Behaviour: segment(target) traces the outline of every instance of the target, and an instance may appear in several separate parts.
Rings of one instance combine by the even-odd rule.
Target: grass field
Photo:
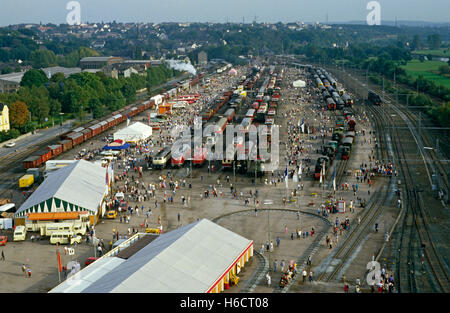
[[[442,49],[430,50],[415,50],[412,52],[413,54],[430,55],[438,57],[450,57],[450,49],[448,48],[443,49],[442,47]]]
[[[406,70],[408,74],[414,77],[417,77],[422,74],[424,78],[434,81],[438,85],[444,86],[450,89],[450,76],[443,76],[439,74],[439,66],[446,65],[447,63],[439,61],[427,61],[421,62],[418,60],[413,60],[401,67]]]

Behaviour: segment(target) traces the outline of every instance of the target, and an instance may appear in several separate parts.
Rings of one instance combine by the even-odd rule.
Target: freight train
[[[190,80],[179,83],[175,86],[163,93],[157,95],[146,101],[142,100],[136,103],[127,106],[110,114],[111,116],[100,121],[96,120],[61,135],[59,140],[25,159],[23,163],[25,169],[38,167],[45,164],[47,160],[54,158],[66,151],[70,150],[86,141],[107,131],[136,115],[161,103],[174,97],[179,93],[187,90],[198,83],[203,76],[202,72]]]

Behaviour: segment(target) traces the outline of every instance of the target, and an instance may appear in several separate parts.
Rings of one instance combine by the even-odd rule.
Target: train
[[[368,94],[368,100],[370,104],[379,106],[380,105],[382,104],[382,101],[380,96],[374,92],[373,91],[369,91]]]
[[[23,160],[23,165],[25,169],[32,168],[37,168],[45,164],[46,161],[55,157],[78,146],[92,138],[97,136],[111,129],[132,117],[148,109],[152,108],[177,95],[177,93],[186,91],[191,87],[197,84],[203,76],[203,72],[189,80],[178,83],[175,87],[173,86],[165,92],[157,95],[148,100],[142,100],[136,103],[132,104],[113,112],[102,120],[96,120],[71,130],[63,134],[53,143]]]
[[[160,169],[167,167],[168,164],[171,159],[172,146],[170,145],[160,151],[154,156],[152,160],[152,164],[154,168],[162,168]]]

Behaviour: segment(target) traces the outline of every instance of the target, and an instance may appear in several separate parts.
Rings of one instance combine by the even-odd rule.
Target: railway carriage
[[[153,167],[158,168],[165,168],[170,160],[171,160],[171,146],[168,146],[161,151],[156,154],[153,159],[152,162]]]

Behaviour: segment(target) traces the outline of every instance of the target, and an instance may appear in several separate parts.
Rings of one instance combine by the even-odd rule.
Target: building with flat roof
[[[121,63],[123,62],[123,58],[119,57],[107,56],[101,56],[99,57],[86,57],[81,59],[80,62],[80,66],[82,70],[89,69],[102,69],[103,67],[117,63]]]
[[[43,68],[42,69],[48,78],[51,78],[54,74],[59,73],[63,73],[65,77],[68,77],[73,74],[80,73],[81,73],[81,68],[76,67],[74,68],[69,68],[57,66],[53,67]]]
[[[21,72],[18,72],[7,74],[0,75],[0,93],[14,92],[18,90],[20,86],[20,83],[22,79],[25,72],[25,71]]]
[[[52,289],[50,293],[200,293],[218,293],[227,288],[231,279],[240,273],[241,269],[253,255],[253,241],[245,238],[207,219],[202,219],[195,222],[166,233],[146,239],[143,243],[141,238],[148,234],[137,234],[123,243],[127,247],[121,251],[112,250],[84,269],[74,274],[70,281],[66,281]],[[120,250],[120,245],[116,249]]]

